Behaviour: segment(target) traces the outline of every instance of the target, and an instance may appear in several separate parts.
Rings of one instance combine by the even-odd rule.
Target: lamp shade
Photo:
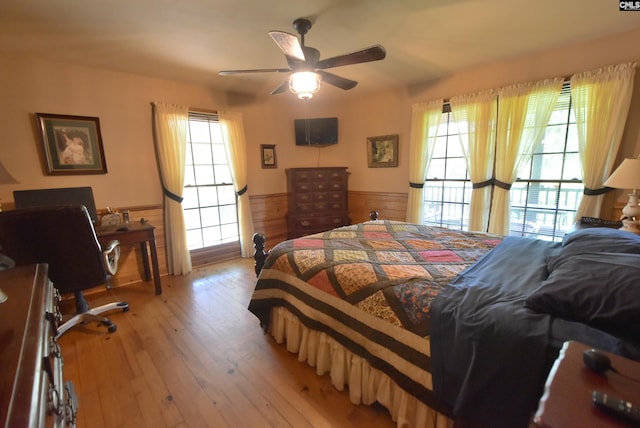
[[[290,90],[294,93],[301,99],[310,99],[320,88],[321,79],[319,75],[313,72],[306,71],[304,72],[296,72],[290,75],[289,82]]]
[[[621,189],[631,189],[633,190],[640,189],[640,158],[636,159],[624,159],[620,165],[603,184],[606,186]]]
[[[19,182],[18,181],[14,179],[11,175],[6,169],[0,161],[0,184],[16,184]]]

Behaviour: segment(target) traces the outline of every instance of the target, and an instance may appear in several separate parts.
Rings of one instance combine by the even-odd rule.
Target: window
[[[468,227],[469,209],[472,187],[467,171],[463,152],[459,142],[458,129],[453,120],[453,116],[447,106],[439,126],[431,162],[428,171],[425,186],[424,217],[423,224],[448,227],[465,231]]]
[[[190,250],[199,249],[239,241],[239,233],[236,195],[223,141],[221,126],[216,115],[190,113],[187,140],[183,209],[187,234],[187,245]]]
[[[581,179],[581,169],[578,151],[578,139],[575,118],[571,108],[571,98],[569,85],[565,84],[547,126],[543,140],[527,164],[520,169],[511,190],[511,210],[510,235],[527,236],[548,240],[561,240],[574,222],[574,217],[582,196],[583,186]]]
[[[577,128],[572,110],[569,85],[565,84],[548,124],[543,140],[527,164],[521,168],[511,189],[511,206],[510,235],[532,237],[549,240],[560,240],[571,226],[582,195],[583,189],[578,151]],[[424,216],[423,223],[427,224],[467,230],[468,226],[469,206],[472,187],[466,168],[466,164],[459,144],[458,129],[449,111],[444,110],[425,185]]]

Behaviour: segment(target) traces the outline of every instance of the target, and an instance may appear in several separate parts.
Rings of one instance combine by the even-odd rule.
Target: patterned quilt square
[[[365,231],[364,233],[363,231],[363,237],[369,239],[389,239],[393,238],[393,235],[387,232],[378,231],[374,232]]]
[[[401,223],[397,224],[391,223],[390,225],[393,231],[396,232],[408,232],[406,231],[412,232],[416,232],[419,230],[418,226],[417,226],[413,224],[403,224]]]
[[[338,262],[349,261],[351,260],[355,261],[359,260],[364,261],[370,260],[368,256],[366,252],[367,251],[359,250],[333,249],[333,257],[334,261]]]
[[[438,242],[439,241],[427,240],[413,239],[409,239],[405,241],[408,245],[417,250],[426,250],[443,249],[445,248],[442,243]]]
[[[344,264],[336,265],[334,269],[336,278],[345,294],[349,295],[362,289],[378,281],[378,277],[371,264],[365,263],[348,263]]]
[[[375,250],[380,250],[389,249],[387,250],[396,249],[405,249],[401,242],[396,241],[392,240],[363,240],[363,243]]]
[[[354,238],[358,237],[356,231],[335,230],[328,233],[328,237],[332,239],[349,238]]]
[[[376,251],[375,254],[378,262],[388,264],[400,263],[405,264],[411,264],[416,262],[410,253],[397,251]]]
[[[436,250],[434,251],[420,251],[419,253],[422,258],[426,261],[432,263],[459,263],[464,260],[454,252],[450,250]]]
[[[443,287],[424,281],[411,281],[394,287],[393,290],[395,295],[402,307],[408,319],[416,326],[428,318],[433,300]]]
[[[432,278],[431,274],[421,265],[403,265],[397,264],[395,265],[383,265],[382,268],[386,274],[388,278],[392,280],[396,279],[417,277],[428,278]]]
[[[296,250],[293,254],[296,266],[297,266],[301,273],[304,273],[316,266],[323,264],[325,261],[325,250]]]
[[[322,270],[308,280],[307,282],[317,288],[328,293],[333,295],[338,296],[338,294],[335,290],[330,279],[329,278],[326,270]]]
[[[362,227],[362,232],[381,231],[386,232],[388,227],[384,224],[363,224]]]
[[[314,239],[300,238],[292,241],[294,246],[294,248],[323,248],[324,246],[324,241],[320,239]]]

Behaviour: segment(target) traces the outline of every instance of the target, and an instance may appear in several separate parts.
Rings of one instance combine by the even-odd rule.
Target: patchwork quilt
[[[401,388],[432,409],[448,414],[451,409],[433,394],[429,322],[432,302],[451,280],[498,244],[502,238],[482,233],[472,233],[391,221],[374,221],[344,227],[280,243],[272,249],[261,272],[248,309],[257,316],[265,330],[269,329],[272,310],[281,307],[289,311],[308,329],[326,334],[354,354],[366,360],[371,366],[387,375]]]
[[[374,221],[348,226],[321,233],[283,242],[272,249],[265,265],[265,270],[276,270],[301,280],[321,291],[347,302],[362,311],[421,336],[429,335],[429,315],[432,301],[442,288],[460,273],[501,241],[500,237],[486,234],[457,231],[449,229],[389,221]],[[259,290],[265,285],[259,281],[255,290]]]

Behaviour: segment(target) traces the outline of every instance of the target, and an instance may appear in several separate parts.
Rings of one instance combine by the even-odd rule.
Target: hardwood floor
[[[131,307],[129,312],[115,311],[107,315],[117,324],[117,331],[109,335],[104,327],[93,325],[75,327],[60,338],[66,379],[74,382],[79,402],[78,427],[297,427],[395,427],[388,412],[380,406],[357,406],[350,403],[347,392],[336,391],[327,376],[318,377],[314,370],[263,333],[256,318],[246,309],[256,280],[251,259],[238,259],[195,269],[189,276],[162,276],[163,295],[155,297],[151,283],[142,282],[88,295],[91,307],[117,300],[127,301]]]

